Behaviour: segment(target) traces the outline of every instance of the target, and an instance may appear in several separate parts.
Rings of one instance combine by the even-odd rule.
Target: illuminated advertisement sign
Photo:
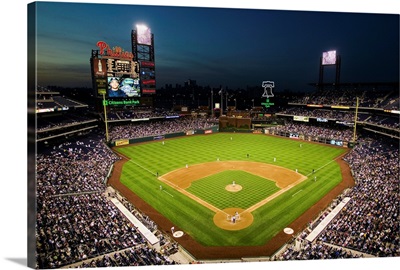
[[[107,94],[107,90],[108,86],[107,87],[107,82],[106,78],[96,78],[95,81],[97,89],[99,95],[104,95],[102,94],[106,95]]]
[[[309,121],[309,117],[301,116],[293,116],[293,120],[296,121],[310,122]]]
[[[149,79],[151,80],[142,80],[142,84],[147,85],[155,85],[156,81],[153,79]]]
[[[330,143],[333,145],[342,146],[343,146],[343,141],[339,140],[336,140],[332,139]]]
[[[331,51],[323,52],[322,57],[322,65],[335,65],[336,63],[336,51],[334,50]]]
[[[106,61],[104,59],[94,58],[93,63],[94,63],[93,67],[94,69],[94,73],[95,77],[102,77],[102,78],[106,76]]]
[[[134,105],[138,105],[140,104],[139,100],[135,100],[131,99],[133,100],[103,100],[103,105],[106,106],[117,106]]]
[[[142,91],[143,94],[155,94],[156,90],[155,89],[151,89],[143,88]]]
[[[384,112],[386,112],[396,114],[400,114],[400,111],[396,110],[384,110]]]
[[[333,105],[335,106],[331,106],[331,108],[336,109],[351,109],[349,108],[351,107],[347,106]]]
[[[145,61],[141,61],[140,63],[142,67],[154,67],[155,65],[155,63],[153,62]]]
[[[129,140],[123,139],[125,140],[117,140],[115,143],[116,146],[127,145],[129,144]]]
[[[93,71],[94,79],[97,91],[98,94],[101,95],[106,94],[107,90],[107,82],[106,78],[107,74],[106,69],[106,59],[94,58],[93,61]]]
[[[355,126],[354,125],[354,123],[345,121],[336,121],[336,124],[339,124],[351,127]]]
[[[265,106],[265,108],[268,108],[274,105],[274,103],[269,101],[271,100],[268,98],[267,97],[266,102],[262,102],[261,105]]]
[[[65,106],[66,107],[60,107],[56,106],[52,108],[36,108],[36,112],[38,113],[51,112],[60,111],[64,111],[69,110],[69,107]]]

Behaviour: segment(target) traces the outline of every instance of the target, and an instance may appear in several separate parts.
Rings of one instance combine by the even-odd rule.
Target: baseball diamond
[[[299,149],[297,141],[268,135],[217,133],[219,134],[191,136],[168,140],[165,145],[157,142],[115,147],[114,150],[123,158],[115,164],[109,183],[136,206],[158,224],[161,229],[167,232],[173,227],[184,232],[184,236],[174,239],[198,260],[236,259],[246,257],[271,256],[294,236],[284,232],[290,229],[295,234],[305,228],[308,222],[317,216],[337,196],[354,184],[348,165],[340,158],[347,153],[347,149],[307,142]],[[238,154],[248,148],[250,139],[254,147],[249,158],[244,154]],[[221,154],[216,158],[207,145],[215,145],[216,150]],[[322,181],[323,177],[337,179],[331,183]],[[175,154],[181,164],[173,163]],[[144,152],[147,147],[156,153]],[[235,146],[230,145],[229,151],[224,148],[234,142]],[[301,162],[294,155],[303,156]],[[244,195],[251,188],[252,195]],[[168,163],[167,167],[160,166],[162,162]],[[318,181],[314,181],[314,174],[319,176]],[[269,151],[265,151],[265,144],[269,145]],[[262,235],[253,241],[255,234]],[[310,167],[318,163],[320,167]],[[328,190],[323,191],[324,186],[328,186]],[[324,157],[318,154],[329,153]],[[157,187],[162,186],[162,191]],[[260,148],[260,142],[264,148]],[[309,158],[309,162],[304,161]]]
[[[282,167],[257,162],[235,161],[229,161],[225,162],[214,162],[195,165],[187,169],[179,169],[161,176],[160,180],[168,184],[192,199],[216,212],[213,220],[216,225],[224,229],[233,230],[237,230],[242,229],[248,226],[252,223],[253,219],[251,212],[269,201],[307,178],[304,176]],[[268,179],[272,179],[281,190],[252,206],[246,209],[219,209],[215,207],[186,191],[185,189],[189,187],[192,182],[209,175],[228,170],[243,170]],[[226,215],[232,216],[237,211],[241,216],[240,221],[232,222],[230,220],[226,223]],[[234,184],[230,184],[226,186],[227,191],[236,192],[242,189],[241,185]]]

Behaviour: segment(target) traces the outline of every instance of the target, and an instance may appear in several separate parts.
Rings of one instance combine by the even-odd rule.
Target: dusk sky
[[[38,84],[43,86],[52,85],[71,87],[92,87],[90,65],[89,61],[92,49],[98,49],[96,45],[97,41],[104,41],[112,47],[119,46],[126,51],[132,51],[130,38],[131,30],[139,23],[145,23],[154,32],[157,89],[167,84],[182,84],[189,79],[196,80],[199,85],[216,87],[220,85],[233,89],[249,86],[260,86],[263,80],[273,80],[277,90],[289,89],[295,91],[310,90],[308,83],[318,82],[320,56],[324,51],[335,50],[341,57],[341,82],[394,82],[399,80],[399,14],[383,14],[317,11],[303,11],[256,9],[166,6],[123,4],[110,4],[46,2],[37,2],[37,60]],[[334,66],[325,67],[324,82],[334,82]]]

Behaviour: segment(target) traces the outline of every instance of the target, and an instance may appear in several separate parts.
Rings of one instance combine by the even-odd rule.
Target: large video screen
[[[152,43],[151,36],[151,29],[144,25],[138,25],[136,26],[137,32],[137,43],[140,44],[149,45],[149,47]]]
[[[331,51],[323,52],[322,59],[322,65],[335,65],[336,63],[336,51],[334,50]]]
[[[108,84],[107,97],[110,98],[125,98],[140,97],[141,95],[140,82],[139,78],[123,77],[109,77],[107,78]]]

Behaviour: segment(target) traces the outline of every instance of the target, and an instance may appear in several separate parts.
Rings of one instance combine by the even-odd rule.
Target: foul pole
[[[357,96],[356,101],[356,108],[354,122],[353,137],[353,143],[356,143],[356,127],[357,123],[358,111],[359,102],[359,98]]]

